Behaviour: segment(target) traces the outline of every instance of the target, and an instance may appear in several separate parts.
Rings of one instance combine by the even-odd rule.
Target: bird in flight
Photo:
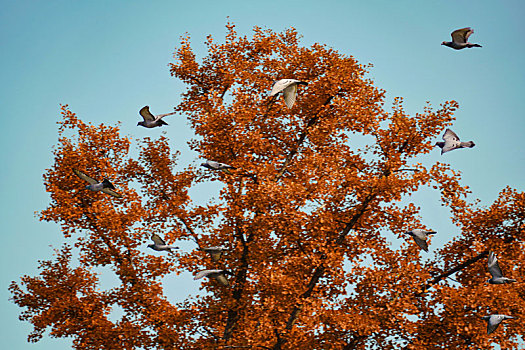
[[[213,261],[215,262],[219,261],[224,251],[228,250],[227,248],[214,246],[212,247],[202,248],[198,248],[202,251],[209,253]]]
[[[73,169],[73,172],[80,178],[90,184],[85,187],[92,191],[101,191],[114,197],[118,198],[122,198],[122,196],[114,191],[115,187],[108,179],[104,179],[101,183],[91,177],[76,169]]]
[[[460,148],[471,148],[475,146],[475,143],[472,141],[465,142],[461,142],[458,136],[451,130],[447,128],[442,138],[445,142],[436,142],[435,146],[436,145],[442,149],[441,154]]]
[[[210,279],[214,279],[220,283],[221,285],[228,286],[229,284],[228,280],[226,278],[225,274],[231,275],[235,275],[233,273],[227,270],[204,270],[199,272],[195,275],[194,280],[197,280],[204,277],[208,277]]]
[[[167,251],[171,253],[173,252],[172,249],[179,249],[178,247],[172,246],[168,246],[162,238],[157,234],[153,234],[151,237],[152,241],[153,239],[154,244],[149,244],[148,247],[156,251]]]
[[[487,321],[487,334],[490,334],[496,330],[499,325],[503,320],[509,319],[513,319],[516,317],[499,314],[494,314],[487,316],[483,316],[482,318]]]
[[[140,109],[139,113],[142,117],[144,120],[140,122],[137,123],[137,126],[142,126],[148,128],[161,127],[159,126],[165,125],[169,125],[164,121],[162,119],[163,117],[175,114],[176,112],[169,113],[165,114],[162,114],[155,116],[150,112],[149,107],[150,106],[144,106],[144,107]]]
[[[282,91],[286,106],[289,108],[292,108],[296,100],[297,94],[297,89],[298,85],[308,85],[308,83],[294,79],[282,79],[277,81],[273,84],[272,89],[269,96],[274,96]]]
[[[457,29],[451,33],[452,38],[452,42],[443,41],[441,44],[452,48],[456,50],[460,50],[465,48],[482,47],[482,45],[469,43],[468,40],[469,36],[474,33],[473,29],[469,27],[465,27],[467,28]]]
[[[231,166],[230,165],[214,161],[209,161],[208,159],[205,163],[201,163],[201,166],[212,170],[216,170],[223,171],[229,174],[232,174],[229,169],[235,169],[235,167]]]
[[[516,279],[512,279],[510,278],[504,277],[498,262],[496,255],[491,251],[490,253],[489,251],[488,264],[488,269],[490,273],[492,276],[492,278],[488,280],[488,283],[493,284],[502,284],[516,282]]]
[[[438,232],[432,231],[427,231],[420,229],[414,229],[410,231],[405,232],[407,233],[405,234],[411,235],[414,240],[418,246],[426,252],[428,252],[428,245],[427,241],[428,235],[436,234]]]

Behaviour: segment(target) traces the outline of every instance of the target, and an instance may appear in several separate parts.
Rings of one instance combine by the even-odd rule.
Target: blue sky
[[[525,154],[521,140],[525,131],[525,27],[523,23],[524,1],[293,1],[98,1],[4,1],[0,15],[0,67],[3,84],[0,85],[1,117],[4,135],[0,140],[3,169],[0,173],[1,221],[4,225],[0,280],[1,329],[3,342],[13,349],[69,349],[69,341],[45,338],[38,344],[25,342],[30,326],[17,320],[20,309],[8,301],[7,285],[25,274],[36,275],[37,260],[50,258],[63,239],[56,225],[38,222],[33,213],[44,208],[49,200],[42,183],[42,174],[52,163],[51,147],[56,143],[60,104],[66,104],[85,121],[111,124],[121,121],[123,132],[136,138],[159,135],[164,130],[171,139],[173,147],[182,151],[182,163],[194,162],[196,155],[188,151],[185,141],[191,137],[191,131],[182,117],[167,117],[168,127],[151,130],[136,127],[140,107],[149,104],[153,113],[167,113],[177,104],[184,86],[169,74],[168,64],[181,35],[190,32],[193,49],[203,57],[205,36],[211,34],[221,41],[227,20],[236,23],[239,34],[250,34],[254,25],[280,31],[293,25],[304,37],[303,44],[323,43],[356,58],[362,63],[373,63],[370,75],[378,87],[387,90],[387,101],[398,95],[404,97],[407,110],[412,113],[419,112],[428,100],[436,107],[446,100],[455,99],[460,105],[453,128],[463,139],[476,141],[475,149],[449,153],[440,160],[449,162],[463,173],[464,181],[484,204],[490,204],[504,186],[509,185],[520,190],[524,188]],[[447,234],[434,240],[437,247],[459,231],[447,221],[448,213],[438,205],[438,196],[429,193],[418,197],[428,226]],[[470,41],[484,45],[481,49],[457,51],[439,45],[444,40],[449,40],[451,30],[472,26],[476,30]],[[176,299],[198,289],[188,276],[180,276],[186,289],[166,284],[167,291]],[[440,158],[437,148],[431,157]]]

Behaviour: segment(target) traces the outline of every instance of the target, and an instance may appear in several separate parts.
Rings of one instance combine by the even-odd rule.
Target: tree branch
[[[366,197],[357,213],[356,212],[335,241],[335,245],[341,245],[344,241],[347,235],[355,226],[366,210],[370,202],[375,198],[376,194],[373,192]],[[311,296],[312,293],[319,280],[323,275],[326,269],[325,265],[322,263],[316,267],[304,293],[300,297],[301,299],[305,299]],[[299,303],[293,307],[285,327],[285,330],[291,330],[299,314],[303,307],[303,304]],[[272,349],[277,350],[281,349],[281,345],[287,341],[279,335],[277,341]],[[321,257],[322,260],[326,259],[326,255],[324,253]]]
[[[425,293],[428,289],[442,280],[455,273],[473,264],[479,260],[488,256],[489,250],[485,250],[474,257],[460,264],[453,268],[448,270],[437,276],[422,286],[421,291],[415,295],[420,296]]]

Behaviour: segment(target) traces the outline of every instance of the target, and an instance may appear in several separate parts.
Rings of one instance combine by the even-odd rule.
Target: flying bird
[[[90,184],[85,187],[92,191],[101,191],[114,197],[118,198],[122,198],[122,196],[114,191],[115,187],[108,179],[104,179],[101,183],[80,171],[76,169],[73,169],[73,172],[80,178]]]
[[[516,279],[514,279],[508,278],[503,276],[502,272],[498,263],[496,255],[491,251],[490,253],[489,251],[488,264],[488,269],[490,273],[493,277],[487,281],[488,283],[493,284],[502,284],[516,282]]]
[[[152,241],[153,239],[154,244],[149,244],[148,247],[156,251],[167,251],[171,253],[173,252],[172,249],[179,249],[179,247],[172,246],[168,246],[162,238],[157,234],[153,234],[151,237]]]
[[[441,154],[460,148],[471,148],[475,146],[475,143],[472,141],[465,142],[461,142],[458,136],[451,130],[447,128],[442,138],[443,138],[444,142],[436,142],[435,146],[436,145],[442,149]]]
[[[208,159],[205,163],[201,163],[201,166],[212,170],[216,170],[223,171],[229,174],[233,174],[228,170],[231,169],[236,169],[236,168],[227,164],[222,163],[214,161],[210,161]]]
[[[285,103],[288,108],[292,108],[296,100],[297,94],[297,89],[298,85],[308,85],[308,83],[294,79],[282,79],[277,81],[273,84],[272,89],[269,96],[274,96],[282,91]]]
[[[169,125],[164,121],[162,119],[163,117],[175,114],[176,112],[169,113],[165,114],[162,114],[155,116],[150,112],[149,107],[150,106],[144,106],[144,107],[140,109],[139,113],[145,121],[138,122],[137,126],[142,126],[148,128],[161,127],[159,126],[165,125]]]
[[[468,40],[469,36],[474,33],[473,29],[469,27],[465,27],[467,28],[457,29],[451,33],[452,38],[452,42],[443,41],[441,44],[452,48],[456,50],[467,48],[478,47],[482,47],[482,45],[469,43]]]
[[[487,321],[487,334],[490,334],[496,330],[499,325],[503,320],[509,319],[513,319],[516,317],[498,314],[494,314],[487,316],[483,316],[482,318]]]
[[[214,247],[200,248],[199,249],[208,253],[209,253],[213,261],[215,262],[219,261],[224,251],[228,250],[228,248],[213,246]]]
[[[226,278],[225,274],[231,275],[235,275],[233,273],[227,270],[204,270],[199,272],[195,275],[194,280],[197,280],[204,277],[208,277],[210,279],[214,279],[224,286],[228,286],[229,284],[228,280]]]
[[[420,229],[414,229],[410,231],[405,232],[407,233],[405,234],[411,235],[414,240],[418,246],[426,252],[428,252],[428,245],[427,241],[428,235],[436,234],[438,232],[432,231],[427,231]]]

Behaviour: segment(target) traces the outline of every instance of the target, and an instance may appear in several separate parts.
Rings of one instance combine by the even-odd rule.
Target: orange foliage
[[[42,275],[11,284],[14,302],[25,309],[21,317],[35,325],[29,339],[36,342],[49,327],[54,337],[73,337],[75,349],[216,349],[239,348],[294,349],[386,349],[489,348],[493,342],[506,349],[518,348],[515,335],[524,334],[525,318],[514,320],[487,337],[482,317],[490,312],[522,316],[525,292],[521,284],[489,286],[485,259],[474,260],[456,274],[457,284],[446,279],[446,273],[461,263],[492,250],[497,253],[508,277],[523,277],[525,194],[507,188],[489,209],[467,202],[468,187],[460,185],[459,174],[440,162],[426,168],[415,158],[431,151],[435,141],[452,121],[457,102],[446,102],[436,111],[427,106],[423,112],[409,117],[398,98],[390,112],[383,108],[384,93],[365,78],[366,68],[357,61],[323,45],[301,46],[298,33],[293,29],[280,33],[254,28],[253,38],[239,37],[230,24],[224,44],[207,38],[208,55],[198,63],[187,37],[183,38],[170,72],[189,86],[176,110],[187,116],[197,136],[190,145],[202,157],[236,166],[231,175],[192,167],[174,173],[177,158],[164,138],[142,140],[138,159],[129,156],[130,139],[120,136],[118,127],[87,125],[64,106],[54,164],[43,177],[52,201],[41,214],[41,219],[60,223],[66,239],[78,249],[78,260],[68,244],[57,254],[56,262],[41,262]],[[417,205],[403,201],[424,185],[441,191],[443,204],[449,206],[462,234],[424,263],[420,249],[402,233],[412,228],[423,227]],[[211,280],[202,280],[204,294],[174,305],[165,298],[160,278],[174,272],[226,268],[234,273],[227,288]],[[169,255],[144,253],[138,247],[144,247],[155,232],[170,242],[194,239],[202,246],[225,246],[230,248],[217,263],[198,249]],[[281,100],[267,97],[273,82],[286,77],[310,83],[299,87],[297,103],[289,110]],[[84,190],[85,184],[72,173],[75,167],[98,179],[109,178],[124,199]],[[187,192],[191,187],[207,181],[220,181],[223,185],[217,200],[204,205],[193,204]],[[94,268],[109,265],[121,284],[109,290],[100,290]],[[393,232],[403,244],[395,249],[384,235]],[[123,311],[118,321],[109,320],[109,312],[118,305]],[[177,283],[174,274],[164,283]]]

